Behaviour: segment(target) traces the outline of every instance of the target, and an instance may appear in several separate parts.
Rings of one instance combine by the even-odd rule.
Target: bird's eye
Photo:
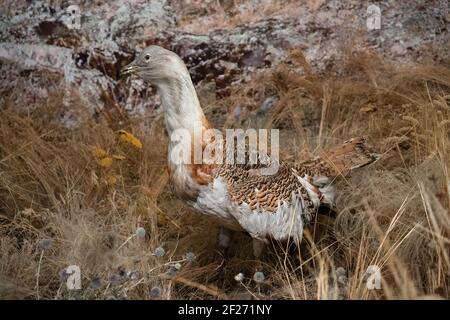
[[[149,55],[151,54],[146,54],[144,58],[145,58],[146,61],[149,61],[151,56]]]

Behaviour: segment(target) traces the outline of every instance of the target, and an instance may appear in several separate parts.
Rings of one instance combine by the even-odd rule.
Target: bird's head
[[[171,80],[178,79],[188,72],[184,63],[178,55],[171,51],[155,45],[144,48],[141,53],[137,56],[133,62],[124,67],[121,71],[122,76],[134,74],[143,79],[152,83],[157,86],[164,83],[170,82]]]

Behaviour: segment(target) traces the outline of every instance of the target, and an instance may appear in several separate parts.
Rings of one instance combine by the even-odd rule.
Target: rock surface
[[[120,68],[128,63],[142,47],[151,44],[159,44],[175,51],[186,61],[195,84],[202,80],[214,81],[218,95],[227,95],[231,84],[249,79],[256,70],[273,66],[282,61],[290,50],[296,48],[301,50],[306,60],[316,72],[337,67],[341,53],[350,50],[372,50],[401,63],[414,63],[424,61],[448,61],[450,18],[447,1],[411,1],[406,4],[390,1],[377,3],[381,12],[380,28],[368,28],[367,22],[368,16],[367,5],[357,1],[324,1],[314,11],[301,2],[297,7],[295,13],[270,17],[253,23],[224,29],[211,30],[203,34],[195,34],[184,31],[179,22],[181,5],[161,0],[143,1],[114,0],[109,2],[80,2],[76,5],[65,1],[60,7],[52,6],[53,1],[34,1],[28,6],[11,5],[0,12],[0,58],[2,73],[1,91],[9,90],[14,77],[28,79],[33,72],[45,70],[60,76],[60,80],[69,88],[77,90],[82,98],[93,110],[103,108],[105,103],[101,92],[108,92],[131,111],[143,110],[154,102],[142,103],[128,97],[141,97],[149,91],[142,82],[133,81],[131,87],[118,80]],[[39,85],[38,79],[31,89],[40,92],[45,91],[45,84]],[[207,19],[208,11],[206,6],[203,12],[198,13],[198,19]],[[28,71],[25,75],[18,74],[17,70]]]

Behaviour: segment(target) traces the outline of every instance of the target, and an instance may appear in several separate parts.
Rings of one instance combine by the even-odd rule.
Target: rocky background
[[[214,83],[217,96],[228,95],[230,85],[247,80],[259,70],[276,65],[293,49],[300,49],[307,63],[317,72],[331,69],[339,71],[340,55],[351,50],[371,50],[401,63],[448,62],[450,18],[448,1],[439,0],[393,1],[373,1],[381,10],[381,29],[369,30],[366,25],[368,3],[357,1],[267,1],[261,0],[239,1],[150,0],[76,1],[2,1],[0,16],[0,89],[2,96],[13,87],[23,86],[23,94],[18,101],[18,105],[27,104],[48,95],[49,73],[53,84],[63,83],[67,92],[76,92],[91,110],[101,110],[111,99],[105,99],[105,93],[131,113],[141,112],[155,103],[152,99],[135,99],[148,95],[147,88],[139,80],[125,87],[119,77],[119,69],[129,62],[144,46],[158,44],[177,52],[187,63],[195,83],[205,81]],[[70,94],[65,100],[70,107]]]

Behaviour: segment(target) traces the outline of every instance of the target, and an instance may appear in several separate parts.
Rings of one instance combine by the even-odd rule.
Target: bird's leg
[[[220,249],[226,250],[228,247],[229,249],[231,238],[231,230],[222,226],[219,229],[218,244]]]
[[[231,239],[232,234],[232,230],[222,226],[219,228],[218,241],[218,251],[221,257],[222,261],[222,267],[226,267],[228,259],[229,254],[230,254],[229,250]]]
[[[253,252],[256,259],[260,260],[261,255],[263,254],[265,247],[265,242],[261,240],[253,238]]]
[[[264,251],[266,244],[264,241],[257,239],[253,238],[252,240],[253,248],[253,253],[256,260],[256,265],[254,266],[255,270],[255,272],[262,272],[263,268],[263,264],[261,260],[261,257],[264,252]]]

